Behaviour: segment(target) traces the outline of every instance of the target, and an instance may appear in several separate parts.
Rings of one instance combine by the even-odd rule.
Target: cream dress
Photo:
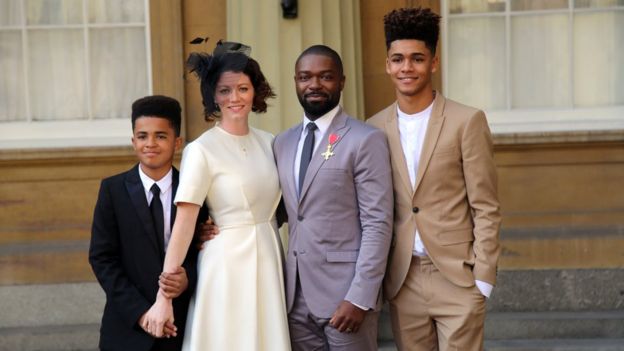
[[[184,351],[217,351],[290,350],[283,278],[282,253],[274,214],[281,196],[277,172],[271,146],[272,136],[268,133],[250,127],[250,132],[244,136],[236,136],[228,133],[219,126],[215,126],[185,148],[182,160],[180,179],[175,202],[187,202],[201,205],[205,200],[211,216],[220,229],[219,235],[206,243],[198,257],[198,278],[196,290],[190,304],[183,347]]]

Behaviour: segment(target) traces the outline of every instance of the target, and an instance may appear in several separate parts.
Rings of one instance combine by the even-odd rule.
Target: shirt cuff
[[[367,311],[370,309],[366,307],[364,307],[353,302],[349,301],[352,304],[362,310]]]
[[[479,290],[480,290],[481,294],[487,298],[489,298],[493,289],[493,285],[490,284],[479,280],[475,280],[476,285]]]

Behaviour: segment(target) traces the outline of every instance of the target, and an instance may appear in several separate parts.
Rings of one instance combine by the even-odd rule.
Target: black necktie
[[[159,246],[162,252],[164,252],[164,215],[163,206],[160,197],[160,189],[156,183],[154,183],[150,190],[153,195],[152,202],[151,200],[150,208],[158,241]]]
[[[312,156],[314,147],[315,141],[314,131],[318,128],[315,123],[311,122],[306,125],[307,133],[303,146],[300,163],[299,174],[299,193],[300,195],[303,186],[304,180],[308,166]]]

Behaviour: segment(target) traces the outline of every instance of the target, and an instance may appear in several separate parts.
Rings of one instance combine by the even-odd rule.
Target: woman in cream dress
[[[201,80],[201,91],[207,117],[220,111],[220,122],[187,146],[184,151],[181,167],[180,181],[175,200],[178,207],[177,214],[165,260],[164,272],[172,272],[181,264],[192,238],[196,216],[201,205],[205,200],[211,216],[220,229],[220,235],[204,244],[198,259],[198,280],[194,296],[190,303],[183,350],[225,350],[229,351],[278,350],[290,350],[283,282],[282,255],[275,214],[281,195],[271,144],[273,139],[269,133],[250,127],[247,122],[250,111],[266,112],[266,99],[274,96],[256,61],[241,53],[226,52],[218,54],[192,54],[188,64]],[[148,330],[155,335],[162,335],[163,324],[171,318],[171,301],[159,292],[156,302],[148,312],[146,320]]]

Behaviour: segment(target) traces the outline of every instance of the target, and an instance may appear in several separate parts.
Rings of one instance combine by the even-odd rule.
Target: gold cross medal
[[[329,143],[328,143],[326,151],[321,154],[324,158],[326,160],[335,155],[332,151],[333,145],[338,141],[339,137],[337,134],[330,134],[328,139]]]

